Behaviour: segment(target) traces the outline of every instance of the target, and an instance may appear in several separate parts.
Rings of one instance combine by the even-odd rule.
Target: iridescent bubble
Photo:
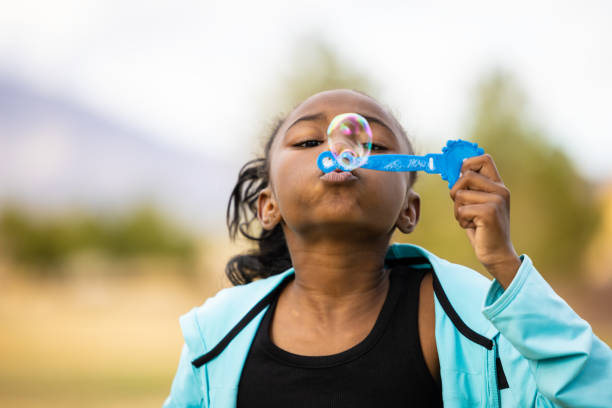
[[[371,129],[366,119],[361,115],[354,113],[346,113],[336,116],[331,122],[327,131],[329,147],[332,154],[342,169],[348,171],[358,168],[366,162],[371,150],[372,140],[372,134]]]

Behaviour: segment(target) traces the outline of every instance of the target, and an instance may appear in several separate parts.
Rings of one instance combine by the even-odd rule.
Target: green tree
[[[49,275],[62,274],[62,267],[69,257],[85,250],[95,250],[110,258],[121,259],[143,255],[160,255],[182,262],[192,262],[195,253],[194,238],[175,226],[151,206],[142,205],[123,215],[114,215],[100,216],[83,210],[59,215],[36,216],[14,205],[4,207],[0,213],[0,248],[3,256],[9,256],[18,263],[32,267],[33,272]]]

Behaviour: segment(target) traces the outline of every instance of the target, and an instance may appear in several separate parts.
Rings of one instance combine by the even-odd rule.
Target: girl
[[[448,262],[415,245],[388,244],[395,229],[410,234],[419,221],[420,197],[412,190],[415,174],[359,170],[324,174],[315,166],[318,155],[327,148],[325,127],[339,113],[356,112],[367,118],[373,131],[373,153],[414,154],[410,142],[396,119],[372,98],[352,90],[332,90],[309,97],[278,124],[266,145],[264,158],[253,160],[243,167],[228,206],[228,225],[232,238],[239,233],[258,243],[258,250],[231,258],[225,271],[235,287],[224,290],[179,319],[185,340],[176,376],[164,407],[337,407],[446,406],[451,407],[612,406],[612,352],[539,275],[528,256],[516,254],[509,236],[509,193],[489,155],[464,160],[461,177],[450,192],[457,221],[466,231],[478,259],[495,279],[491,282],[474,271]],[[255,217],[261,223],[261,232],[252,236],[249,227]]]

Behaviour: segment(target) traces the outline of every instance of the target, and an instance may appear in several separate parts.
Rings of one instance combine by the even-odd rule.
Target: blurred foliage
[[[96,251],[107,257],[119,260],[142,255],[159,255],[183,262],[189,262],[193,259],[195,250],[193,238],[175,226],[152,207],[147,205],[140,206],[121,216],[101,216],[88,212],[72,212],[61,215],[49,216],[37,216],[14,205],[4,206],[0,213],[0,241],[2,247],[15,262],[28,266],[36,267],[36,271],[42,271],[46,273],[57,272],[71,256],[84,251]]]
[[[543,274],[567,277],[578,277],[585,249],[596,228],[599,218],[599,210],[596,203],[594,187],[580,175],[566,155],[557,147],[553,145],[529,119],[525,107],[525,98],[518,86],[508,74],[497,72],[481,82],[477,89],[472,127],[464,138],[474,140],[493,157],[504,182],[511,192],[511,236],[517,252],[528,254]],[[453,261],[484,270],[477,262],[464,232],[455,221],[446,183],[433,176],[421,176],[415,188],[422,196],[422,220],[416,232],[410,236],[395,235],[401,241],[409,241],[431,249]]]

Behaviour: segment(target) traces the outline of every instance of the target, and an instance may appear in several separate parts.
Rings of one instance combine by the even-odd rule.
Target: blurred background
[[[170,389],[182,343],[177,317],[229,284],[222,273],[228,257],[249,247],[245,242],[229,243],[224,223],[227,201],[241,165],[261,152],[272,123],[305,97],[323,89],[351,87],[371,94],[391,109],[407,130],[419,154],[439,151],[447,139],[465,138],[477,142],[492,154],[512,195],[512,238],[518,253],[528,253],[547,280],[609,345],[612,340],[612,191],[612,25],[612,4],[601,0],[575,2],[397,1],[306,2],[134,1],[49,1],[2,2],[0,34],[0,407],[159,407]],[[413,235],[396,235],[393,240],[421,245],[448,259],[484,271],[475,258],[464,232],[455,222],[446,184],[438,176],[421,174],[415,187],[423,199],[421,224]]]

